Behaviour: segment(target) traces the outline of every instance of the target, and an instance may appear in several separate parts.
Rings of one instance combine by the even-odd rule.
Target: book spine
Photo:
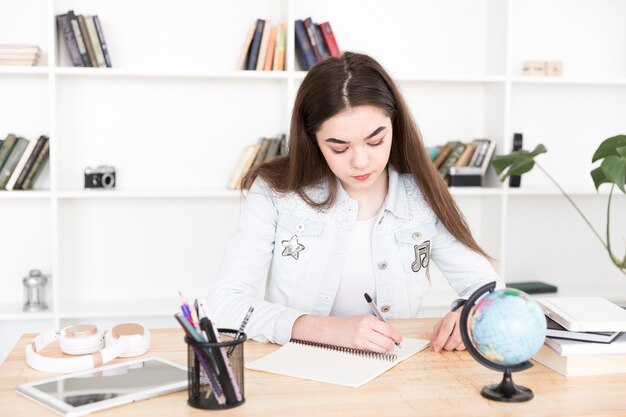
[[[486,139],[483,139],[475,152],[477,153],[477,156],[472,166],[481,167],[485,156],[490,145],[490,141]]]
[[[68,51],[70,58],[74,67],[83,67],[84,65],[79,52],[78,46],[72,27],[70,19],[68,14],[64,14],[60,15],[57,15],[57,22],[59,29],[63,36],[64,42]]]
[[[92,43],[87,28],[84,15],[77,15],[78,24],[80,29],[81,35],[84,41],[91,67],[98,67],[98,65]]]
[[[276,38],[276,31],[277,31],[276,27],[272,27],[270,31],[269,39],[267,49],[267,51],[264,64],[262,69],[265,71],[272,71],[272,65],[275,52]]]
[[[255,70],[258,58],[264,28],[265,24],[265,20],[261,19],[257,20],[256,28],[250,48],[247,59],[246,70]]]
[[[317,36],[316,36],[314,28],[314,24],[310,17],[303,21],[311,46],[313,52],[315,57],[315,63],[320,62],[322,58],[318,44]]]
[[[332,28],[329,22],[324,22],[320,24],[322,31],[322,33],[329,51],[329,54],[334,57],[338,57],[341,56],[341,52],[336,41]]]
[[[449,144],[452,148],[452,150],[448,156],[439,168],[440,175],[445,178],[448,176],[450,168],[451,168],[461,155],[466,146],[460,142],[450,142]]]
[[[301,64],[304,70],[309,70],[316,63],[315,56],[312,49],[304,24],[303,20],[295,20],[295,39],[296,47],[298,52],[298,56],[301,60]]]
[[[276,48],[274,56],[274,60],[272,69],[276,71],[281,71],[285,70],[284,61],[285,56],[286,38],[286,24],[282,21],[278,26],[277,30],[276,39]]]
[[[264,27],[256,65],[256,71],[262,71],[264,66],[267,53],[268,46],[269,40],[269,36],[271,29],[271,20],[267,19],[264,25]]]
[[[103,29],[98,16],[94,14],[93,20],[96,30],[98,36],[98,40],[101,46],[102,51],[105,59],[106,67],[112,67],[112,65],[107,44],[104,37]]]
[[[68,14],[73,32],[77,42],[78,48],[82,62],[83,62],[83,66],[87,67],[91,66],[85,45],[85,43],[81,33],[77,18],[73,11],[69,11]]]
[[[43,167],[44,163],[47,158],[49,154],[49,140],[46,136],[44,144],[41,151],[38,155],[30,171],[29,171],[22,187],[23,190],[28,190],[32,189],[33,185],[41,171]]]
[[[6,161],[16,141],[16,136],[13,134],[8,134],[3,144],[0,148],[0,170],[1,172],[2,168]]]
[[[32,154],[37,142],[36,139],[28,142],[27,146],[22,154],[10,177],[5,187],[9,191],[14,190],[16,182],[24,168],[25,165],[31,154]]]
[[[85,16],[85,23],[93,49],[95,55],[97,67],[106,67],[106,64],[101,46],[98,37],[94,22],[92,16]]]
[[[28,145],[29,141],[21,137],[16,139],[17,140],[11,152],[0,173],[0,189],[5,189],[8,182],[14,170],[19,162],[21,157],[25,150]]]
[[[33,167],[34,163],[42,149],[47,137],[43,135],[36,141],[36,144],[33,150],[25,164],[13,188],[15,190],[21,190],[28,174]]]
[[[250,28],[246,37],[246,40],[237,65],[237,70],[245,70],[246,68],[247,61],[246,59],[249,53],[250,46],[255,32],[256,26],[255,22]]]
[[[330,56],[320,25],[316,23],[314,23],[314,32],[316,36],[316,38],[318,42],[318,47],[320,52],[320,56],[324,59],[328,58]]]

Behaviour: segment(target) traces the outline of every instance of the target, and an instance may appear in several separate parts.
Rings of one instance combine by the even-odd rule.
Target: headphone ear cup
[[[151,336],[149,330],[138,324],[134,323],[124,323],[115,326],[111,331],[107,332],[105,337],[105,341],[107,348],[122,341],[123,338],[126,341],[128,346],[122,352],[118,357],[129,357],[138,356],[144,354],[149,348],[151,340]]]
[[[61,333],[59,342],[61,351],[64,353],[71,355],[82,355],[96,352],[102,349],[105,344],[103,334],[95,325],[89,324],[84,324],[67,327]]]

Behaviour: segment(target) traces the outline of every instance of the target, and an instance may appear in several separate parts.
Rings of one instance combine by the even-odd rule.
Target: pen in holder
[[[205,342],[200,342],[184,337],[188,347],[188,404],[193,407],[201,409],[211,409],[215,410],[232,408],[245,403],[244,390],[244,343],[248,337],[243,332],[236,338],[237,330],[219,328],[218,330],[221,342],[217,343]]]

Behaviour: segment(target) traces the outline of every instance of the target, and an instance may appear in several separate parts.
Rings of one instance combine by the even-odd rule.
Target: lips
[[[370,177],[371,173],[366,174],[357,176],[354,176],[352,177],[358,181],[364,181],[368,179]]]

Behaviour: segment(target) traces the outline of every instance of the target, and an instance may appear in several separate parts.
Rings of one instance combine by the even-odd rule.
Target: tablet
[[[184,389],[187,385],[187,367],[158,357],[149,357],[55,377],[40,381],[22,384],[16,387],[17,392],[58,413],[65,416],[79,416],[88,414],[92,412],[133,402]]]

